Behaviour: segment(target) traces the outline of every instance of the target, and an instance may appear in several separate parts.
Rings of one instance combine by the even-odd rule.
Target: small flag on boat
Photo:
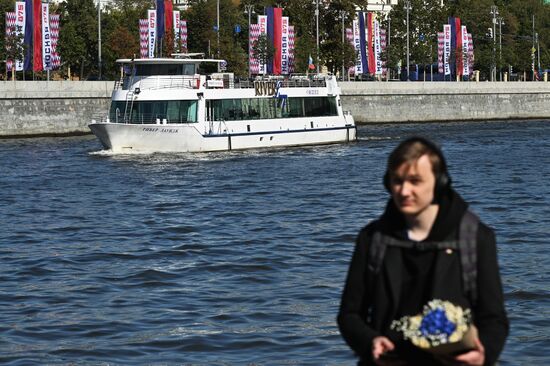
[[[313,70],[314,68],[315,70],[315,64],[314,66],[313,60],[311,56],[312,55],[309,55],[308,62],[308,68]]]

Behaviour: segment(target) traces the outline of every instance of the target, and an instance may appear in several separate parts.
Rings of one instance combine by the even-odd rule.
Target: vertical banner
[[[263,15],[259,15],[258,17],[259,31],[260,31],[259,36],[263,36],[261,35],[267,36],[267,16]],[[259,70],[259,74],[266,74],[267,70],[267,65],[263,64],[262,65],[260,61]]]
[[[43,71],[42,62],[42,39],[41,16],[41,0],[33,0],[33,26],[34,30],[33,35],[34,44],[33,65],[33,71]]]
[[[50,14],[50,24],[52,44],[52,52],[53,56],[52,69],[58,69],[61,65],[61,59],[57,51],[57,47],[59,36],[60,18],[59,14]]]
[[[154,37],[160,39],[164,36],[165,28],[165,4],[164,0],[156,0],[156,17],[155,22],[157,26],[156,37]]]
[[[368,46],[366,32],[367,32],[365,20],[365,13],[360,11],[359,16],[359,32],[360,44],[361,66],[361,73],[366,74],[369,72],[368,56],[367,50]]]
[[[375,57],[374,52],[374,37],[373,24],[374,20],[372,12],[368,12],[367,15],[367,42],[366,42],[368,62],[368,72],[371,74],[375,74],[376,70]]]
[[[173,21],[173,7],[172,0],[164,0],[165,24],[165,32],[172,32],[174,24]]]
[[[374,52],[375,74],[377,75],[381,75],[382,73],[382,66],[381,53],[382,51],[381,42],[380,25],[377,19],[374,22]]]
[[[273,43],[275,52],[273,58],[273,71],[272,71],[274,75],[281,75],[282,45],[282,8],[273,8]]]
[[[474,67],[474,50],[473,37],[471,33],[469,33],[468,36],[468,46],[469,44],[468,51],[468,55],[469,55],[468,59],[470,71],[470,73],[473,73]]]
[[[180,20],[180,24],[181,26],[180,30],[181,42],[181,52],[183,53],[187,53],[188,51],[188,38],[187,21],[185,20]]]
[[[462,26],[461,28],[462,46],[462,52],[463,66],[462,75],[468,76],[471,74],[470,71],[468,57],[469,49],[469,41],[468,37],[467,28],[466,26]]]
[[[175,51],[179,51],[181,52],[180,48],[181,42],[181,28],[180,15],[180,11],[175,10],[177,11],[173,11],[173,24],[174,44],[174,49]]]
[[[285,75],[289,75],[289,67],[290,63],[289,50],[289,17],[282,17],[282,21],[281,44],[281,74]]]
[[[49,12],[49,3],[42,3],[42,11],[41,9],[42,17],[42,65],[44,70],[52,70],[53,68],[52,62],[53,62],[52,56],[53,56],[51,33],[49,19],[50,21]]]
[[[260,28],[259,24],[250,24],[249,35],[249,71],[251,75],[258,74],[259,72],[259,63],[254,53],[254,46],[258,39],[260,34]]]
[[[268,7],[267,9],[266,7],[267,23],[267,36],[270,41],[271,39],[271,41],[274,46],[274,8],[272,7]],[[273,59],[267,61],[267,73],[269,74],[273,73]]]
[[[25,2],[21,1],[17,1],[15,7],[15,36],[24,38],[25,32],[26,21],[26,17]],[[22,71],[24,68],[24,62],[21,58],[15,61],[15,71]]]
[[[32,64],[33,60],[32,56],[33,48],[33,35],[34,31],[33,25],[34,21],[33,16],[33,0],[25,0],[25,9],[26,17],[25,15],[26,20],[25,31],[24,43],[27,47],[24,59],[24,71],[32,71]]]
[[[15,32],[16,16],[16,12],[6,12],[5,17],[6,21],[5,26],[5,33],[6,39],[10,36],[12,36]],[[13,60],[6,60],[6,73],[11,72],[12,68],[14,64]]]
[[[149,44],[148,51],[148,58],[154,58],[155,52],[155,47],[157,35],[157,12],[154,10],[148,10],[148,40]]]
[[[360,23],[358,19],[357,19],[353,21],[353,44],[356,55],[356,58],[354,72],[355,75],[361,74],[363,73],[362,64],[361,46],[360,37]]]
[[[439,32],[437,33],[438,39],[438,73],[443,74],[444,72],[444,64],[443,60],[444,48],[444,32]]]
[[[456,58],[455,56],[456,62],[456,70],[457,76],[462,75],[463,69],[462,37],[461,32],[462,31],[461,22],[460,18],[455,18],[455,29],[456,45],[455,52]]]
[[[346,28],[345,31],[345,36],[348,43],[355,49],[354,36],[353,30],[353,26],[352,24],[352,28]],[[349,74],[354,74],[355,72],[355,66],[352,66],[348,68],[347,71]]]
[[[289,74],[295,72],[295,56],[294,52],[295,48],[295,33],[294,26],[290,25],[289,25],[288,29],[289,35],[288,33],[289,43]]]
[[[140,58],[148,58],[148,20],[146,19],[140,19],[139,21],[140,43]]]
[[[444,55],[443,59],[444,63],[444,74],[447,75],[451,75],[450,57],[451,55],[451,25],[447,24],[445,25],[444,26]]]
[[[387,34],[386,29],[382,28],[380,28],[380,33],[381,51],[382,53],[386,52],[387,48]],[[387,64],[385,60],[382,60],[382,74],[388,76]]]

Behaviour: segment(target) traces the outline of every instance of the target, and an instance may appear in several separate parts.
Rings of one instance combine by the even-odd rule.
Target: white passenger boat
[[[334,76],[322,75],[291,77],[264,77],[253,80],[235,80],[233,74],[218,72],[221,60],[189,58],[158,58],[154,59],[125,59],[117,60],[121,65],[122,80],[115,82],[109,114],[93,120],[89,127],[105,148],[117,152],[198,152],[350,142],[356,140],[356,128],[352,115],[342,110],[340,91]],[[209,68],[216,72],[208,72]]]

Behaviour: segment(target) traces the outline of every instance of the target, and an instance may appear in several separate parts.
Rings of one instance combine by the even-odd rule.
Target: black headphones
[[[412,144],[418,142],[425,146],[439,157],[441,165],[439,174],[435,178],[434,198],[434,202],[438,202],[441,197],[451,188],[451,179],[448,173],[446,161],[440,148],[434,142],[422,137],[411,137],[400,143],[394,150],[395,151],[399,150],[403,146]],[[388,170],[384,173],[383,184],[387,191],[391,193],[390,176],[390,172]]]

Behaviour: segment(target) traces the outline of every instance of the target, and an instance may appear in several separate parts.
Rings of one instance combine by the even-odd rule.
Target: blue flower
[[[437,309],[432,310],[423,317],[419,330],[424,337],[431,335],[445,335],[447,339],[456,329],[456,324],[453,323],[448,319],[444,310],[440,308],[435,308]]]

